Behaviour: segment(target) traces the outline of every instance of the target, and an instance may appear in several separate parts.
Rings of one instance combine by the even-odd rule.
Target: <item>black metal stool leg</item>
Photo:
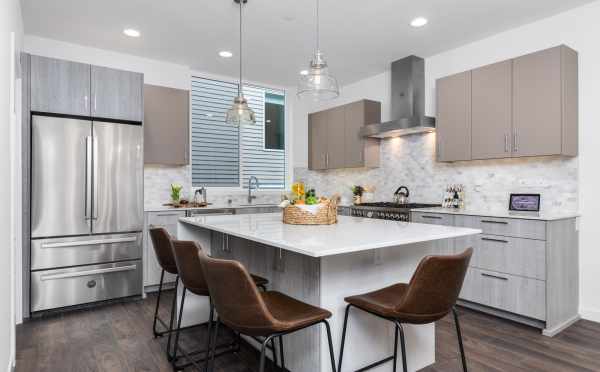
[[[335,358],[334,353],[332,338],[330,326],[327,320],[325,320],[321,321],[325,324],[328,338],[329,349],[331,362],[332,372],[336,372]]]
[[[265,368],[265,357],[266,349],[268,344],[272,339],[273,338],[272,336],[268,336],[262,343],[261,347],[261,351],[259,368],[259,372],[264,372]]]
[[[402,360],[403,366],[403,370],[404,372],[408,372],[407,365],[406,347],[404,331],[402,325],[397,321],[395,321],[395,323],[399,332],[401,343]]]
[[[165,271],[163,270],[162,269],[159,285],[158,293],[154,315],[153,324],[153,329],[154,337],[156,338],[163,335],[164,333],[159,332],[156,328],[157,324],[158,314],[160,302],[162,291],[164,276]]]
[[[175,316],[177,308],[177,292],[178,286],[179,276],[177,276],[175,282],[175,292],[174,297],[172,303],[171,314],[168,332],[169,333],[168,337],[167,346],[167,356],[169,361],[173,360],[173,357],[170,350],[171,346],[172,333],[175,320]]]
[[[174,364],[177,359],[177,353],[179,344],[179,340],[183,311],[185,299],[187,289],[184,285],[182,293],[182,298],[180,306],[178,319],[177,322],[177,327],[175,331],[175,337],[173,355],[173,362]]]
[[[349,315],[349,311],[352,305],[348,304],[346,307],[343,328],[341,343],[340,349],[340,353],[338,365],[338,372],[341,372],[343,357],[345,342],[347,327],[348,319]]]
[[[214,307],[211,300],[209,300],[210,312],[209,314],[208,327],[207,342],[205,362],[205,372],[208,372],[209,364],[210,357],[212,356],[211,341],[212,327],[214,315]]]
[[[395,329],[394,331],[395,335],[394,340],[394,351],[393,368],[393,372],[396,372],[397,370],[397,356],[398,346],[399,330],[397,325],[395,325]]]
[[[214,363],[215,357],[218,338],[218,334],[220,322],[219,318],[217,317],[215,328],[212,341],[211,340],[212,344],[210,355],[210,364],[208,368],[207,367],[207,371],[213,371],[214,369]]]
[[[276,349],[275,344],[275,337],[273,337],[270,342],[271,344],[272,354],[274,366],[278,369],[278,361]]]
[[[283,337],[284,336],[280,336],[279,339],[280,358],[281,360],[281,371],[285,372],[286,371],[284,354]]]
[[[458,340],[462,363],[463,368],[463,372],[467,372],[467,364],[463,346],[462,335],[460,327],[460,325],[457,312],[455,307],[452,308],[452,309],[456,328]]]

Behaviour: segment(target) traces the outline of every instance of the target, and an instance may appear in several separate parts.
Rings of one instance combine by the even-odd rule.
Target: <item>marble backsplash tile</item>
[[[441,203],[446,185],[451,184],[464,184],[466,188],[466,204],[469,208],[502,211],[507,209],[509,193],[542,193],[542,210],[547,212],[558,211],[578,211],[578,158],[556,157],[543,157],[443,163],[435,162],[435,133],[382,140],[381,147],[381,168],[368,169],[364,168],[317,171],[311,171],[306,168],[294,168],[294,179],[316,188],[319,194],[329,195],[340,192],[344,201],[351,201],[351,185],[374,185],[376,189],[372,197],[375,201],[390,201],[395,190],[402,184],[410,188],[410,201],[415,202]]]

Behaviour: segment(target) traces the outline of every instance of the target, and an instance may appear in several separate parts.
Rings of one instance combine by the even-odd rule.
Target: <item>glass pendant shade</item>
[[[298,89],[297,93],[300,98],[310,98],[316,101],[335,99],[339,96],[339,87],[336,79],[329,74],[327,63],[326,63],[321,52],[317,51],[314,58],[311,62],[308,74],[301,76],[298,85]]]
[[[247,101],[244,96],[239,96],[234,98],[234,102],[231,108],[227,111],[226,116],[226,123],[234,125],[239,125],[243,123],[256,123],[255,112],[249,107]]]

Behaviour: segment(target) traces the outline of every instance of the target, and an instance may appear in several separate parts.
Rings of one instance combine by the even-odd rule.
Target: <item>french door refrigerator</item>
[[[31,242],[30,262],[31,272],[30,310],[34,312],[141,294],[142,290],[143,162],[143,130],[141,125],[126,123],[87,120],[57,115],[33,115],[31,135]]]

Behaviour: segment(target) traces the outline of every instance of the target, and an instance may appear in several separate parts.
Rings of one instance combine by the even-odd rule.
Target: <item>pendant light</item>
[[[301,76],[299,80],[297,94],[299,98],[311,98],[317,101],[327,100],[336,98],[340,95],[337,80],[329,74],[328,66],[320,49],[319,6],[319,0],[316,0],[316,51],[314,56],[310,63],[310,67],[307,74]]]
[[[243,94],[242,65],[242,9],[243,3],[247,3],[248,0],[234,0],[234,2],[239,3],[239,40],[240,44],[239,53],[240,57],[239,70],[240,77],[238,87],[238,95],[234,99],[233,104],[226,114],[226,123],[234,125],[239,125],[245,122],[255,123],[256,119],[254,111],[249,107],[246,99]]]

